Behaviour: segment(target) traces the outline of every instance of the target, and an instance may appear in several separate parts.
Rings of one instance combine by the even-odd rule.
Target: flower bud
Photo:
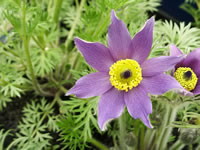
[[[189,145],[187,144],[191,144],[194,143],[198,136],[197,133],[197,129],[189,128],[185,128],[181,129],[180,139],[183,143]]]
[[[136,136],[132,133],[128,133],[125,137],[125,141],[126,145],[127,145],[131,147],[135,145],[136,145],[137,140]]]

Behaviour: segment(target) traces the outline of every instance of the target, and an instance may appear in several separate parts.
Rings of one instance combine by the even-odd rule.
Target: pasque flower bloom
[[[200,55],[200,48],[196,48],[198,49],[194,50],[185,57],[184,59],[177,63],[173,69],[172,74],[175,78],[185,90],[183,90],[183,93],[187,95],[195,95],[200,94]],[[178,49],[175,45],[171,44],[170,46],[170,50],[171,56],[178,56],[176,57],[184,56],[180,49]]]
[[[75,43],[77,47],[83,55],[88,64],[89,64],[98,71],[87,75],[78,80],[73,88],[68,91],[67,95],[74,94],[78,97],[82,98],[86,98],[94,96],[101,96],[98,105],[98,123],[101,130],[105,129],[106,123],[110,120],[120,116],[126,104],[129,114],[134,118],[140,118],[146,126],[150,128],[152,127],[148,116],[152,111],[152,104],[150,98],[148,97],[148,93],[155,94],[162,94],[173,88],[180,88],[180,84],[172,77],[163,73],[169,69],[172,69],[176,63],[183,59],[182,57],[170,56],[163,56],[146,60],[150,52],[152,45],[153,35],[154,19],[153,17],[147,21],[143,29],[135,35],[132,40],[131,37],[124,23],[116,17],[115,12],[112,10],[111,17],[111,24],[108,30],[108,48],[100,43],[87,42],[78,38],[75,38]]]

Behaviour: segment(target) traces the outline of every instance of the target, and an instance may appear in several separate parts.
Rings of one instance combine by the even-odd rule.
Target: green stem
[[[176,118],[177,108],[175,107],[171,107],[170,112],[171,110],[171,112],[168,119],[168,126],[165,130],[164,135],[161,141],[160,145],[160,149],[167,149],[167,144],[170,136],[173,129],[173,127],[169,126],[173,123],[171,122],[174,122]]]
[[[154,140],[155,134],[155,130],[149,129],[147,129],[144,140],[144,149],[147,150],[145,149],[150,149],[150,147],[154,144],[152,144]]]
[[[200,146],[199,144],[196,148],[196,150],[200,150]]]
[[[53,20],[54,18],[55,23],[58,23],[61,9],[63,0],[54,0],[56,1],[55,4],[56,2],[55,6]]]
[[[145,128],[143,126],[140,131],[140,150],[145,150],[144,147],[145,146],[144,143],[144,136]]]
[[[189,146],[189,150],[193,150],[193,145],[191,143]]]
[[[33,36],[32,38],[35,43],[44,51],[45,49],[45,47]]]
[[[163,120],[163,122],[158,131],[158,134],[156,138],[157,138],[156,142],[157,140],[156,146],[156,150],[160,150],[160,147],[161,141],[163,137],[164,136],[166,136],[164,134],[166,126],[167,126],[168,118],[170,111],[170,107],[168,103],[166,106],[165,114]]]
[[[126,133],[126,129],[125,122],[126,124],[125,119],[125,113],[121,113],[123,114],[119,117],[118,122],[119,120],[119,134],[120,132],[119,137],[119,146],[121,150],[125,150],[126,149],[125,138]]]
[[[26,57],[28,70],[30,71],[30,74],[32,79],[33,85],[36,91],[42,95],[45,96],[51,96],[51,94],[44,92],[43,92],[38,83],[34,73],[31,59],[29,49],[30,38],[27,36],[26,27],[26,9],[25,11],[26,0],[23,0],[22,11],[22,21],[23,33],[23,37],[22,35],[23,39],[24,49]]]
[[[32,78],[33,84],[36,90],[39,91],[39,89],[36,78],[35,77],[33,69],[31,60],[29,50],[29,39],[26,34],[26,18],[25,3],[26,3],[25,0],[23,0],[22,14],[23,28],[23,38],[24,50],[26,55],[27,63],[28,66],[27,66],[30,72]]]
[[[108,150],[108,149],[105,145],[93,138],[86,140],[101,150]]]
[[[65,93],[69,90],[66,89],[55,80],[51,74],[50,78],[53,83],[64,93]]]
[[[200,0],[195,0],[196,3],[199,10],[200,10]]]
[[[157,143],[157,139],[160,137],[156,136],[155,137],[157,130],[154,130],[152,135],[149,140],[148,145],[148,149],[152,150],[156,149],[153,147],[157,146],[156,143]]]
[[[85,0],[82,0],[80,4],[80,6],[81,7],[77,8],[76,17],[72,27],[68,35],[68,37],[65,43],[65,46],[67,50],[68,48],[68,47],[72,39],[72,37],[76,28],[77,25],[80,19],[84,4],[85,4]]]
[[[177,140],[170,148],[169,150],[177,150],[183,148],[185,145],[179,140]]]
[[[50,107],[51,109],[54,105],[58,100],[60,95],[60,92],[57,92],[54,99],[51,104]]]

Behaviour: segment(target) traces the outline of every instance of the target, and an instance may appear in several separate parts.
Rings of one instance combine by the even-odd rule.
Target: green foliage
[[[19,71],[18,72],[18,67],[20,67],[21,66],[16,66],[12,65],[9,61],[2,58],[2,60],[0,64],[1,69],[0,72],[0,85],[1,89],[0,92],[5,96],[16,97],[16,96],[20,97],[23,92],[23,84],[24,86],[27,82],[27,79],[23,77],[24,73]],[[7,62],[7,64],[5,67],[5,63]]]
[[[98,127],[96,117],[96,113],[97,103],[98,97],[96,98],[86,99],[82,99],[72,98],[71,100],[63,101],[63,105],[61,108],[61,113],[62,111],[65,115],[61,117],[59,121],[58,120],[58,125],[61,130],[61,138],[58,140],[61,140],[63,145],[67,148],[74,150],[78,149],[76,148],[84,149],[86,145],[86,141],[91,138],[92,138],[92,131],[96,128],[98,131]]]
[[[85,61],[74,45],[73,38],[77,36],[85,40],[102,42],[107,46],[107,33],[110,22],[110,16],[111,10],[115,10],[118,17],[125,22],[132,37],[141,29],[145,22],[149,17],[148,12],[152,12],[156,11],[161,2],[160,0],[76,0],[7,0],[1,0],[0,5],[0,40],[0,111],[2,111],[7,107],[7,103],[12,103],[17,97],[27,105],[23,108],[22,115],[16,124],[18,124],[12,135],[13,139],[6,149],[27,150],[70,149],[74,150],[79,149],[95,149],[89,143],[96,144],[97,148],[99,143],[91,140],[94,136],[98,137],[101,133],[97,124],[97,106],[99,97],[95,97],[88,99],[82,99],[71,97],[63,97],[64,93],[81,77],[95,71]],[[186,54],[200,45],[200,29],[182,23],[178,24],[171,21],[156,21],[154,33],[154,40],[151,57],[163,55],[169,55],[169,44],[174,43]],[[153,146],[157,137],[161,131],[162,121],[156,118],[158,113],[160,118],[165,116],[165,106],[172,102],[167,99],[173,99],[170,94],[166,94],[160,97],[152,97],[154,108],[154,113],[151,118],[157,126],[152,130],[147,130],[139,120],[133,120],[126,110],[125,115],[127,133],[126,137],[130,136],[135,138],[135,148],[145,149],[143,145]],[[197,124],[190,124],[191,118],[198,118],[199,108],[193,103],[188,106],[188,98],[182,97],[177,103],[186,108],[179,112],[178,121],[173,123],[177,127],[181,127],[186,124],[190,128],[197,127]],[[110,135],[109,143],[114,144],[114,147],[118,147],[120,136],[118,122],[114,121],[108,127],[108,132],[103,133]],[[0,149],[5,149],[5,139],[10,132],[2,129],[0,132]],[[197,15],[196,11],[191,15]],[[158,101],[165,104],[160,105]],[[174,141],[176,136],[172,136]],[[196,96],[193,101],[198,99]]]
[[[37,49],[36,48],[33,54],[32,53],[33,60],[32,58],[33,64],[34,68],[35,66],[35,71],[36,75],[44,77],[46,75],[50,73],[52,73],[52,72],[58,64],[59,60],[60,56],[61,58],[62,51],[61,51],[58,49],[49,49],[47,48],[49,47],[45,48],[45,50]]]
[[[32,104],[27,104],[27,105],[23,110],[24,115],[21,122],[20,122],[18,126],[20,132],[16,133],[17,138],[9,145],[9,149],[10,148],[15,145],[16,149],[24,150],[29,150],[36,149],[41,150],[50,146],[50,142],[52,139],[51,135],[47,132],[50,131],[56,131],[57,127],[55,123],[56,122],[53,117],[53,111],[54,111],[51,107],[51,105],[47,103],[46,99],[42,99],[40,103],[35,102],[35,100],[30,103]],[[44,120],[47,119],[47,121]]]
[[[193,24],[198,27],[200,27],[200,1],[198,0],[184,0],[186,1],[182,4],[181,4],[180,8],[181,8],[191,15],[193,17],[194,21],[194,22]],[[194,5],[195,3],[197,7],[194,7]]]
[[[0,149],[3,150],[5,146],[4,145],[6,139],[10,134],[10,130],[9,130],[5,132],[4,129],[1,129],[0,132]]]
[[[171,21],[168,22],[168,21],[163,22],[159,21],[161,22],[157,22],[155,26],[154,37],[153,49],[151,54],[152,56],[169,55],[169,44],[175,44],[178,48],[182,50],[182,52],[186,54],[195,49],[196,48],[198,48],[200,44],[200,29],[199,29],[195,27],[191,27],[191,24],[185,25],[185,23],[183,22],[179,24],[174,23]]]
[[[4,107],[5,108],[7,105],[7,103],[12,101],[10,97],[2,95],[0,95],[0,111],[2,111]]]

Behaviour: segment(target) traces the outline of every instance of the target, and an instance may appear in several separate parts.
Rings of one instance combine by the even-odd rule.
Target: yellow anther
[[[198,79],[196,75],[191,68],[187,67],[180,67],[175,71],[174,75],[175,79],[181,84],[181,86],[185,88],[186,90],[191,91],[194,89],[195,89]]]
[[[129,59],[124,59],[126,60],[120,60],[113,64],[110,68],[109,74],[110,76],[110,80],[112,85],[119,90],[123,90],[127,92],[133,88],[133,87],[137,87],[140,82],[141,82],[142,78],[142,70],[140,66],[137,61]]]

